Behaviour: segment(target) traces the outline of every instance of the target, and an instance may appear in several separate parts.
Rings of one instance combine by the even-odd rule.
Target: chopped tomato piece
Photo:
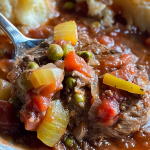
[[[121,58],[122,62],[122,64],[126,64],[132,62],[130,61],[135,59],[135,56],[131,54],[122,54]]]
[[[98,116],[101,122],[108,126],[110,126],[114,124],[117,120],[118,119],[116,119],[119,112],[119,107],[116,101],[104,100],[99,106],[97,113],[98,113]]]
[[[118,103],[122,102],[122,101],[127,99],[128,98],[128,94],[127,96],[126,92],[123,91],[113,87],[109,87],[109,90],[104,90],[106,91],[102,93],[101,98],[102,101],[107,100],[113,101],[117,101]]]
[[[33,107],[39,110],[40,111],[44,111],[48,108],[49,104],[49,100],[46,98],[40,95],[36,95],[32,97],[33,101]]]
[[[108,56],[104,56],[100,61],[100,64],[99,69],[101,70],[101,74],[103,74],[107,72],[110,72],[112,68],[120,68],[122,64],[122,60],[121,62],[120,58],[117,57],[112,55],[106,55]]]
[[[112,38],[108,36],[105,36],[105,35],[101,37],[99,41],[101,45],[102,44],[103,44],[109,47],[114,46],[114,42],[113,38]]]
[[[132,64],[129,64],[125,65],[121,68],[117,70],[110,73],[110,74],[122,79],[127,80],[132,80],[133,75],[134,76],[137,76],[137,70]]]
[[[119,54],[118,56],[114,55],[107,55],[103,57],[100,61],[100,64],[99,69],[101,70],[101,74],[102,74],[112,71],[112,69],[117,68],[117,69],[121,68],[121,66],[129,63],[133,60],[137,59],[136,58],[134,55],[130,54],[122,54],[120,58]]]
[[[91,77],[92,75],[93,70],[88,65],[84,60],[84,59],[78,56],[74,51],[70,51],[64,60],[64,64],[68,71],[73,71],[75,70],[87,76],[87,77]]]

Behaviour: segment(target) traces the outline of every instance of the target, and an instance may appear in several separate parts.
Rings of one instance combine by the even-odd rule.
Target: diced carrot
[[[54,81],[54,83],[47,85],[41,90],[40,89],[40,94],[43,96],[47,97],[53,92],[56,90],[56,83]]]
[[[40,94],[45,97],[52,97],[58,90],[62,89],[62,86],[60,86],[61,84],[61,82],[57,81],[53,83],[45,86],[44,89],[43,87],[41,91],[40,89]]]
[[[46,98],[40,95],[35,95],[31,98],[33,98],[33,106],[40,111],[44,111],[48,108],[49,104],[49,100]]]
[[[88,65],[84,60],[84,59],[78,56],[74,51],[70,51],[67,56],[66,56],[64,60],[64,64],[68,71],[73,71],[75,70],[87,76],[87,77],[91,77],[92,75],[93,70]]]

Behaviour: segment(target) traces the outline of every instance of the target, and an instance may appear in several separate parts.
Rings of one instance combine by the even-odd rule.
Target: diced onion
[[[99,96],[100,91],[99,86],[99,82],[98,77],[95,77],[93,81],[92,79],[91,88],[91,93],[93,97],[94,98],[98,98]]]
[[[77,28],[77,26],[75,22],[74,21],[70,21],[68,22],[62,23],[54,27],[54,39],[55,41],[61,39],[62,39],[66,41],[71,41],[72,45],[73,45],[75,46],[78,39]]]
[[[64,61],[60,60],[55,61],[54,63],[58,68],[63,69],[64,69]]]
[[[94,101],[88,113],[88,116],[89,120],[94,120],[96,118],[97,114],[97,110],[100,104],[101,104],[101,100],[98,98],[96,99],[94,99]]]
[[[37,136],[42,142],[48,146],[52,147],[60,140],[61,136],[65,133],[67,125],[68,125],[69,121],[69,111],[64,109],[64,108],[60,100],[56,100],[51,102],[49,108],[48,108],[45,116],[38,128],[37,131]]]
[[[90,66],[95,67],[99,66],[100,65],[99,61],[93,58],[90,58],[88,62]]]

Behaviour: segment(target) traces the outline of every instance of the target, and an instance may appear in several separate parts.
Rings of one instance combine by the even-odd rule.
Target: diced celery
[[[38,139],[39,139],[45,144],[51,147],[52,147],[60,140],[61,136],[65,133],[67,125],[68,125],[69,121],[69,111],[64,109],[64,108],[60,100],[56,100],[51,102],[49,108],[47,110],[45,117],[42,121],[37,130],[37,135]]]
[[[30,71],[26,73],[27,79],[31,81],[31,82],[35,89],[36,88],[37,88],[43,85],[50,84],[56,82],[56,80],[58,80],[63,74],[63,70],[58,68],[40,68],[32,71],[31,69]]]
[[[55,82],[54,74],[53,73],[51,69],[38,69],[36,70],[35,70],[31,73],[30,78],[31,83],[33,84],[34,88],[36,88],[40,86],[48,83],[52,83]]]

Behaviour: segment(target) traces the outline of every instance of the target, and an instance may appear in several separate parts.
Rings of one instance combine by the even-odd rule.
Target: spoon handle
[[[16,44],[16,43],[25,41],[24,36],[21,32],[20,34],[20,31],[10,22],[0,13],[0,28],[7,34],[14,44]]]
[[[0,13],[0,27],[9,37],[13,43],[15,47],[15,50],[13,56],[14,59],[17,59],[17,57],[21,56],[26,52],[32,48],[38,45],[43,41],[45,40],[43,39],[33,39],[25,37],[15,26],[11,23]]]

